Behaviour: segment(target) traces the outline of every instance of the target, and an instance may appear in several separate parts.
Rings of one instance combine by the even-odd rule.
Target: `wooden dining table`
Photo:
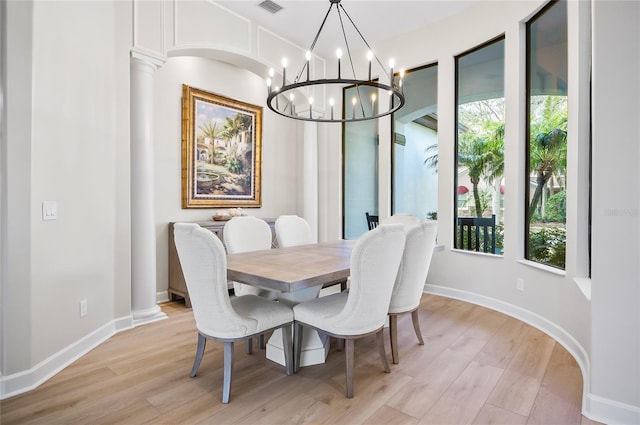
[[[317,297],[321,288],[346,281],[350,273],[350,259],[355,240],[341,240],[337,241],[233,254],[227,255],[227,279],[279,292],[278,299],[282,302],[292,305]],[[329,338],[316,332],[304,332],[304,341],[296,342],[302,344],[301,366],[324,363],[329,350]],[[266,357],[278,363],[284,364],[281,330],[276,330],[268,340]]]
[[[320,285],[325,286],[346,280],[350,273],[350,255],[356,240],[341,240],[321,243],[233,254],[227,255],[227,279],[280,292],[293,292]]]

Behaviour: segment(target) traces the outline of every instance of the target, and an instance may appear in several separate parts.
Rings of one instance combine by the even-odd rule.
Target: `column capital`
[[[159,68],[163,66],[167,58],[158,54],[134,47],[130,52],[130,57],[133,62],[138,62],[146,65],[153,66],[154,70]]]

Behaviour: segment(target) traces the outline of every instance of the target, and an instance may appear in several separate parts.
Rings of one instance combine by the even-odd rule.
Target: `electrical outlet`
[[[81,318],[86,316],[88,314],[88,310],[87,301],[86,299],[80,301],[80,316]]]
[[[517,289],[520,291],[524,291],[524,279],[520,278],[518,278],[517,281]]]

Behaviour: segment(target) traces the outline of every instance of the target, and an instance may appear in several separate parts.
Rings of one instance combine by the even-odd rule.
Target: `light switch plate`
[[[42,220],[56,220],[57,218],[57,201],[43,201],[42,204]]]

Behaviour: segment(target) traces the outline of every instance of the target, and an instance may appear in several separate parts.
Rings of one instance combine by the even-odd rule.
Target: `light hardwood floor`
[[[181,303],[166,303],[161,306],[170,319],[119,333],[34,390],[0,402],[0,424],[298,424],[303,423],[328,424],[595,424],[581,415],[582,378],[576,362],[564,348],[542,332],[515,319],[479,306],[438,296],[424,294],[419,315],[426,345],[418,346],[409,314],[398,319],[400,364],[392,366],[392,373],[384,374],[374,337],[356,342],[355,379],[355,399],[345,399],[344,354],[337,351],[334,341],[326,364],[302,368],[296,376],[285,376],[283,367],[265,359],[264,351],[256,350],[253,355],[245,355],[244,344],[236,344],[231,396],[229,405],[221,405],[222,365],[222,344],[209,341],[197,378],[188,377],[194,357],[197,337],[192,312]]]

